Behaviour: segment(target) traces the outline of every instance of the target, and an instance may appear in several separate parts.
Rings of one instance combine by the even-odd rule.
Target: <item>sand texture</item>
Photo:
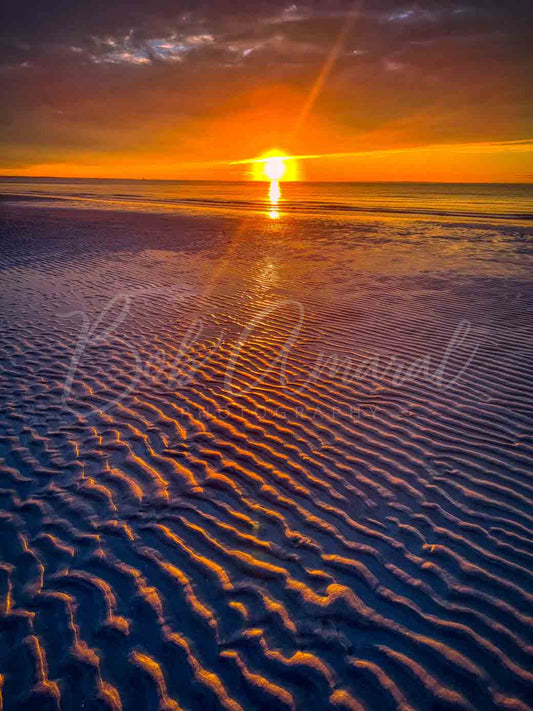
[[[3,206],[0,251],[2,333],[0,397],[0,687],[4,709],[244,710],[295,709],[526,711],[532,691],[532,593],[531,306],[532,229],[515,225],[364,217],[341,221],[143,214]]]

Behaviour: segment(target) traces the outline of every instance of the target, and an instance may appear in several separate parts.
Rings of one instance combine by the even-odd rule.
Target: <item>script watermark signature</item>
[[[473,362],[481,343],[475,340],[474,330],[470,321],[462,320],[456,325],[440,357],[427,353],[405,362],[394,355],[373,354],[367,357],[340,355],[322,350],[317,353],[313,363],[296,369],[306,377],[295,375],[295,350],[305,324],[305,309],[301,302],[290,299],[280,299],[259,310],[246,324],[237,338],[227,338],[223,330],[214,338],[205,336],[205,324],[203,318],[193,318],[171,355],[165,348],[152,347],[148,355],[141,355],[139,344],[125,327],[135,298],[141,295],[157,295],[178,302],[187,297],[168,289],[150,289],[120,294],[109,301],[97,318],[92,320],[85,311],[78,310],[60,314],[61,318],[80,320],[80,329],[63,387],[62,404],[74,414],[84,416],[91,412],[105,412],[118,405],[134,392],[143,380],[177,391],[191,385],[211,360],[220,354],[223,346],[225,351],[222,387],[228,396],[242,396],[262,388],[268,376],[270,386],[274,375],[280,380],[276,387],[293,398],[314,384],[334,379],[341,387],[386,383],[388,387],[398,388],[414,381],[423,381],[442,392],[449,391],[460,383]],[[83,381],[84,365],[97,350],[105,347],[127,354],[130,361],[126,382],[117,391],[99,393],[97,402],[76,394],[76,384]],[[291,310],[295,316],[282,345],[278,348],[275,356],[258,372],[248,377],[244,385],[238,367],[239,359],[254,335],[282,309]]]

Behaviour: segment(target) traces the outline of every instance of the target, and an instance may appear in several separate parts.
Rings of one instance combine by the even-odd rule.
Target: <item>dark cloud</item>
[[[5,0],[0,35],[3,52],[29,51],[33,48],[60,44],[83,48],[91,46],[94,38],[122,38],[129,36],[137,42],[171,36],[213,34],[226,38],[281,33],[317,42],[327,41],[330,30],[350,13],[358,18],[353,27],[354,33],[369,31],[372,35],[382,34],[386,37],[405,36],[411,34],[463,31],[473,28],[482,31],[491,27],[518,33],[525,31],[533,13],[531,3],[525,0],[510,0],[503,2],[477,0],[473,3],[424,1],[413,3],[396,0],[383,0],[376,2],[334,2],[296,3],[217,0],[176,2],[172,0],[119,0],[111,2],[107,0],[61,0],[29,1]]]

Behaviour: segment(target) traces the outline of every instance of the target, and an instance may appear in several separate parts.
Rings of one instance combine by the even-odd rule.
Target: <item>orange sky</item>
[[[454,144],[362,152],[356,155],[327,156],[305,159],[293,158],[298,165],[298,179],[310,181],[397,181],[458,182],[531,182],[533,161],[533,142],[520,144]],[[126,153],[110,156],[89,154],[86,159],[80,155],[76,162],[32,164],[27,167],[5,171],[6,175],[30,176],[139,178],[154,179],[243,180],[254,179],[249,164],[220,161],[195,161],[183,162],[178,158],[166,158],[156,152],[153,156],[142,156]],[[286,174],[282,180],[292,179]],[[281,150],[282,155],[291,155]]]
[[[236,162],[254,158],[275,147],[288,155],[312,156],[300,161],[300,179],[363,181],[531,182],[533,174],[530,95],[527,80],[529,58],[522,22],[510,6],[488,8],[480,2],[465,7],[449,2],[415,6],[387,0],[372,9],[354,11],[354,4],[340,2],[325,11],[311,6],[270,4],[206,11],[200,17],[191,12],[178,18],[167,16],[157,1],[141,17],[119,1],[121,13],[96,2],[93,17],[81,2],[46,24],[31,25],[13,18],[11,43],[0,73],[0,89],[7,95],[6,117],[0,125],[0,172],[5,175],[187,179],[248,179],[252,166]]]

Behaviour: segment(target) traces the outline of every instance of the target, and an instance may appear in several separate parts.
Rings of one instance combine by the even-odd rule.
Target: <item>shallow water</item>
[[[532,688],[531,371],[531,261],[533,230],[521,225],[380,218],[296,219],[290,214],[186,215],[28,207],[3,203],[0,254],[2,332],[0,400],[1,419],[0,670],[5,708],[214,709],[525,709]]]
[[[299,183],[281,182],[278,190],[272,191],[267,183],[256,182],[116,180],[74,179],[0,178],[0,195],[45,201],[56,205],[153,212],[200,211],[204,213],[208,210],[220,213],[252,213],[273,214],[276,218],[285,215],[302,215],[350,219],[361,212],[379,215],[410,215],[467,218],[530,220],[533,216],[533,185],[383,183]]]

